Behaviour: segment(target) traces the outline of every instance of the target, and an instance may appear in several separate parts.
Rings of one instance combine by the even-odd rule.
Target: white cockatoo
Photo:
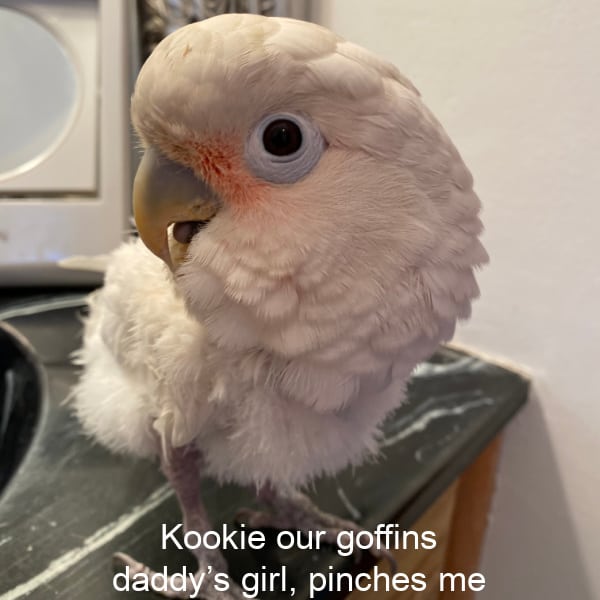
[[[331,532],[354,525],[318,511],[299,490],[316,477],[334,473],[377,453],[381,422],[404,401],[406,382],[415,365],[432,354],[440,342],[451,338],[457,319],[466,318],[479,291],[472,271],[488,259],[480,241],[480,203],[472,188],[472,177],[442,127],[424,105],[417,90],[394,66],[316,24],[288,19],[229,13],[181,28],[162,41],[141,69],[132,100],[132,119],[145,151],[134,185],[134,214],[141,239],[123,245],[111,256],[103,288],[92,295],[79,359],[84,368],[75,395],[75,408],[85,430],[111,449],[157,458],[180,499],[186,528],[201,530],[209,527],[198,493],[200,474],[255,487],[271,512],[246,514],[251,524],[325,529]],[[198,552],[198,563],[224,566],[220,554]],[[146,568],[128,557],[120,557],[134,569]]]

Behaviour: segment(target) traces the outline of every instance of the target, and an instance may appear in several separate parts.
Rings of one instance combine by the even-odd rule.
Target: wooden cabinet
[[[346,597],[350,600],[471,600],[476,594],[470,591],[440,591],[439,579],[442,572],[471,574],[478,571],[480,558],[494,489],[496,470],[501,441],[500,436],[491,442],[475,461],[436,501],[411,528],[418,532],[429,530],[436,533],[437,546],[432,550],[419,550],[399,551],[395,553],[399,571],[409,574],[418,572],[426,575],[427,587],[426,591],[390,592],[381,591],[361,592],[355,591]],[[386,560],[377,566],[390,572]]]

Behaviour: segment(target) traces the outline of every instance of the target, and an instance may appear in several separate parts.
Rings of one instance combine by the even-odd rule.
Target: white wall
[[[460,342],[527,367],[534,377],[535,391],[529,407],[509,429],[501,466],[498,490],[482,566],[489,585],[478,597],[487,600],[592,600],[600,597],[600,405],[598,377],[600,366],[600,4],[597,0],[370,0],[328,0],[315,3],[314,19],[391,60],[412,79],[455,142],[475,176],[476,187],[485,205],[486,243],[493,262],[480,276],[483,298],[475,305],[474,319],[457,334]]]

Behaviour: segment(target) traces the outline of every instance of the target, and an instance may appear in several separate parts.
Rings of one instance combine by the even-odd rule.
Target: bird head
[[[132,101],[132,118],[145,150],[134,184],[134,214],[142,241],[169,266],[191,312],[204,322],[219,344],[240,348],[265,347],[288,358],[318,352],[323,360],[336,360],[368,346],[371,356],[397,351],[399,347],[449,337],[457,317],[466,316],[477,289],[471,270],[487,259],[480,242],[479,201],[473,191],[471,176],[442,128],[423,103],[416,89],[394,66],[316,24],[287,19],[228,14],[183,27],[162,40],[140,71]]]

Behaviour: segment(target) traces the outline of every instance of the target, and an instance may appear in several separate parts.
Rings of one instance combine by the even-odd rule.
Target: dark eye
[[[265,180],[274,183],[287,184],[296,182],[308,174],[317,164],[326,148],[326,143],[316,123],[307,114],[282,112],[265,116],[251,128],[247,137],[244,152],[247,165],[252,173]]]
[[[277,119],[269,124],[265,129],[263,135],[263,144],[265,149],[271,154],[275,156],[288,156],[297,152],[302,145],[302,134],[298,125],[292,121],[287,119]]]

